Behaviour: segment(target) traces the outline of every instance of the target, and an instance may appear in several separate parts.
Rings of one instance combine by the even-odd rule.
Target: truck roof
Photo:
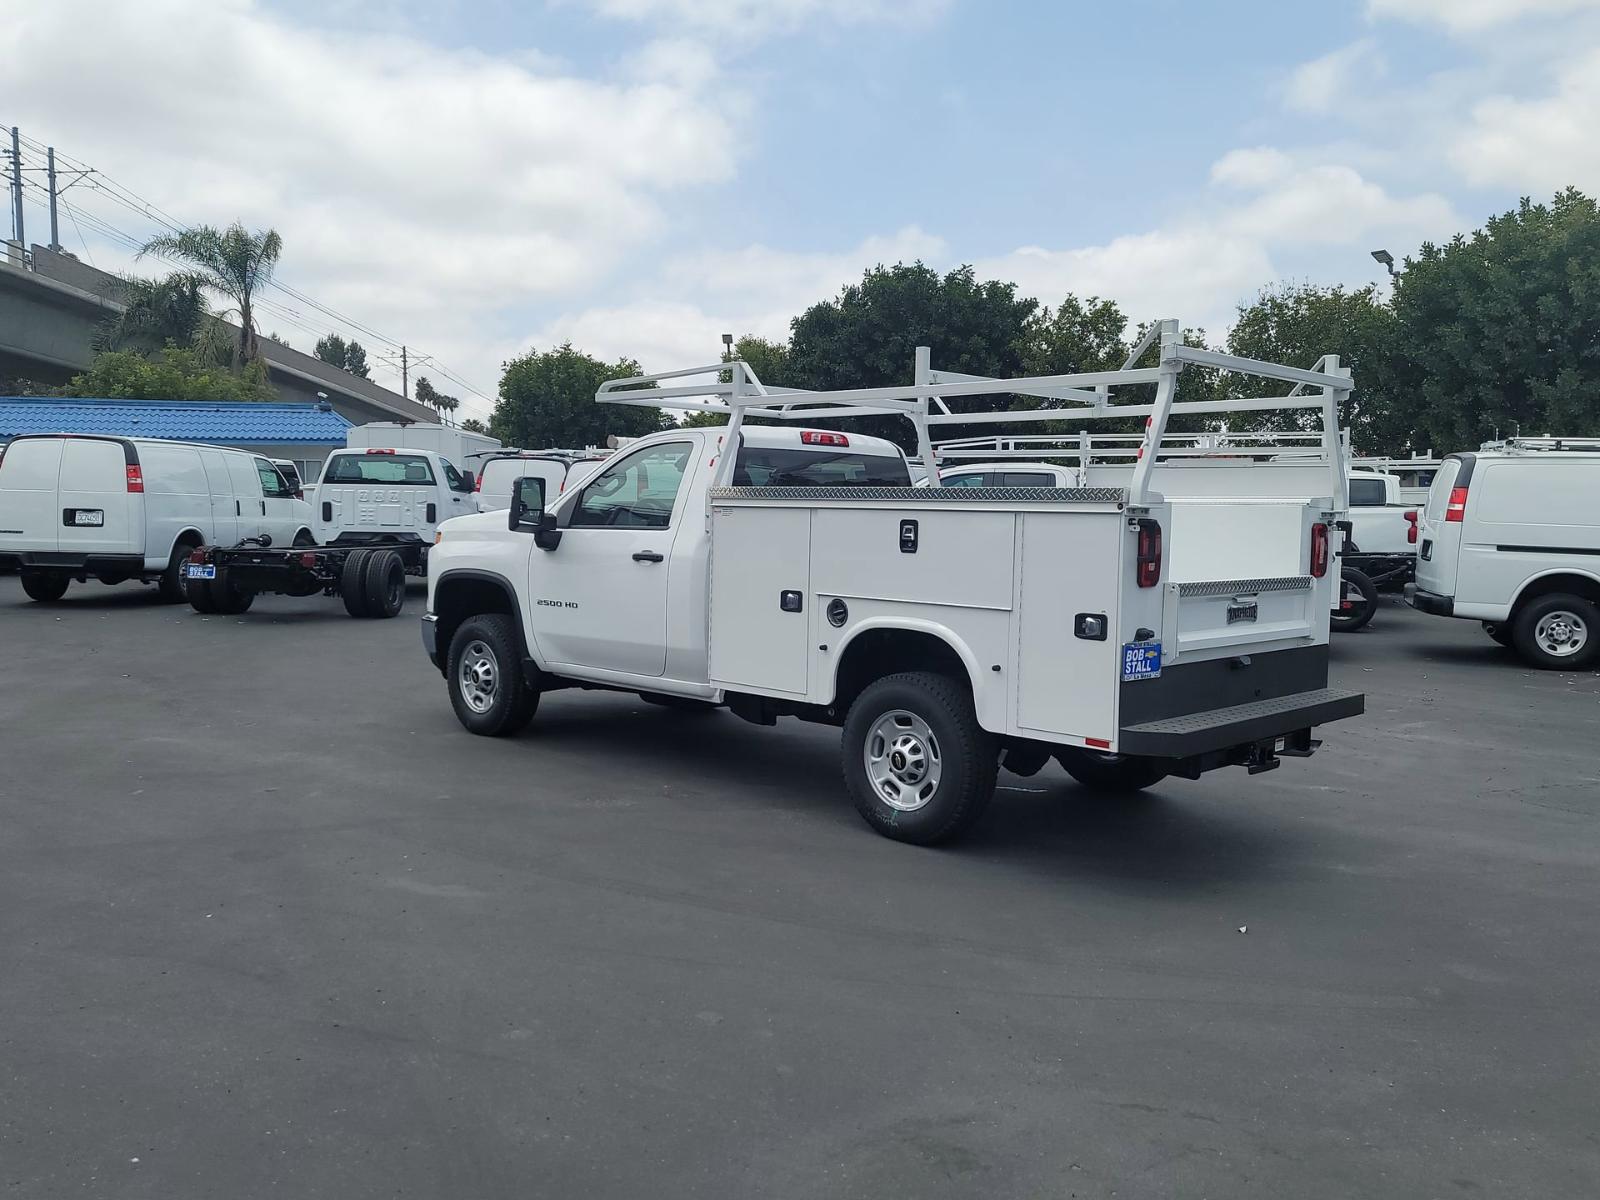
[[[763,426],[745,424],[741,431],[746,446],[769,448],[785,448],[821,452],[833,449],[848,449],[855,453],[870,456],[904,458],[903,451],[891,440],[842,431]],[[823,443],[807,442],[807,436],[814,438],[824,436],[830,439],[844,438],[842,442],[833,440]],[[715,431],[727,429],[726,425],[703,427]]]

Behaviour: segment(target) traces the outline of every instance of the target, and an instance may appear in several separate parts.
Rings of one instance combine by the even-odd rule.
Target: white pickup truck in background
[[[1350,377],[1331,357],[1304,371],[1183,346],[1176,322],[1159,322],[1160,367],[1003,381],[935,374],[921,351],[913,385],[822,393],[767,389],[742,362],[606,383],[599,400],[727,413],[729,426],[663,431],[632,444],[582,487],[550,500],[535,477],[520,480],[510,510],[447,522],[432,557],[423,639],[461,723],[475,734],[510,734],[531,720],[541,693],[571,686],[631,691],[668,705],[722,705],[758,725],[789,715],[842,727],[845,781],[861,815],[883,835],[925,844],[961,833],[991,799],[997,766],[1032,775],[1052,758],[1091,786],[1131,789],[1236,764],[1258,773],[1315,750],[1314,726],[1361,712],[1362,696],[1326,686],[1333,534],[1345,511],[1343,454],[1333,422]],[[824,417],[898,415],[911,419],[925,461],[932,461],[929,427],[975,421],[1060,419],[1063,410],[957,413],[947,401],[1001,392],[1089,406],[1088,419],[1150,417],[1137,458],[1093,467],[1078,488],[913,488],[905,458],[891,444],[831,430],[757,427],[746,416],[796,423]],[[1272,404],[1321,413],[1326,431],[1320,460],[1197,462],[1163,441],[1169,415],[1265,405],[1264,400],[1174,403],[1179,372],[1193,363],[1297,384]],[[1130,404],[1111,403],[1107,390],[1144,387]]]

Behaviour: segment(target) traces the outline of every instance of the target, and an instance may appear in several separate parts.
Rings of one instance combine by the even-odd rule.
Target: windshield
[[[430,486],[436,482],[429,459],[418,455],[402,454],[343,454],[330,457],[322,482],[340,484],[403,484],[415,486]]]
[[[734,471],[733,486],[814,487],[868,486],[889,487],[911,487],[909,469],[902,458],[861,454],[844,451],[835,453],[790,449],[745,446],[741,451]]]

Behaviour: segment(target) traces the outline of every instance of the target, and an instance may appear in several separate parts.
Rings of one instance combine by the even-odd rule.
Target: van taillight
[[[1162,562],[1162,538],[1160,524],[1152,519],[1139,519],[1138,527],[1136,582],[1139,588],[1149,588],[1157,585],[1160,578]]]
[[[131,493],[143,494],[144,490],[141,467],[137,464],[131,464],[126,466],[126,492]]]
[[[1329,526],[1322,523],[1312,525],[1310,560],[1310,574],[1315,578],[1323,578],[1327,573],[1329,562]]]
[[[1464,486],[1452,487],[1445,514],[1445,521],[1459,523],[1464,521],[1464,514],[1467,500],[1468,488]]]
[[[1419,531],[1418,527],[1419,513],[1415,510],[1408,510],[1403,515],[1408,524],[1407,539],[1409,544],[1417,544],[1419,536]]]

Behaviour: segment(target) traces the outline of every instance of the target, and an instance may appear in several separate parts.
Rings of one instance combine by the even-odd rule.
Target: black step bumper
[[[1293,734],[1328,722],[1359,715],[1365,710],[1363,693],[1331,688],[1321,688],[1209,711],[1148,721],[1121,729],[1117,745],[1121,754],[1171,758],[1186,758]]]
[[[24,570],[43,570],[76,574],[125,573],[132,575],[142,574],[146,571],[144,555],[138,554],[111,554],[43,551],[20,551],[16,552],[0,552],[0,572],[12,572]]]
[[[1454,615],[1453,610],[1454,604],[1453,597],[1428,592],[1414,585],[1408,585],[1405,590],[1405,600],[1412,607],[1427,614],[1449,617]]]

